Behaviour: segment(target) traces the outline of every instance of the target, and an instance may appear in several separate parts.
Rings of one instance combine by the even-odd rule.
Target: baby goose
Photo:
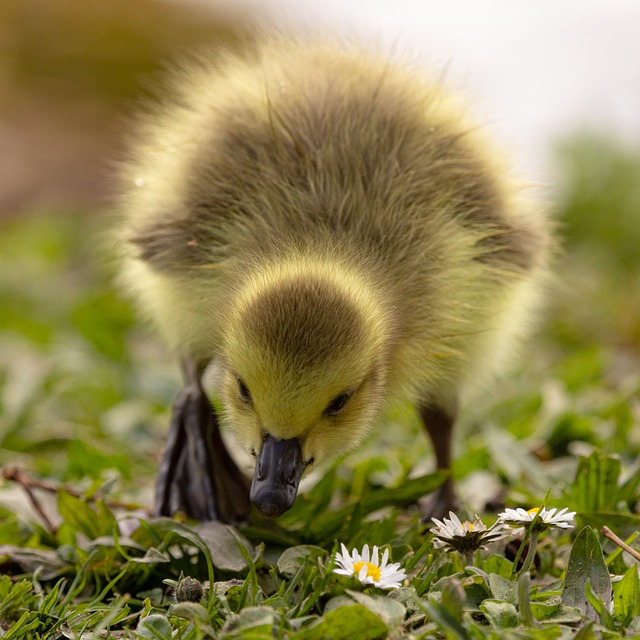
[[[546,217],[523,200],[484,140],[441,86],[358,49],[272,40],[251,53],[198,63],[176,75],[170,99],[141,121],[138,139],[124,168],[122,278],[132,296],[182,362],[185,385],[176,403],[157,483],[156,513],[169,515],[179,510],[199,520],[239,521],[247,517],[251,501],[264,516],[276,517],[292,506],[303,471],[357,447],[389,402],[415,402],[432,441],[438,468],[450,469],[452,429],[461,400],[505,366],[518,340],[525,335],[541,295],[551,241]],[[220,437],[218,417],[202,389],[202,374],[210,362],[218,363],[221,418],[257,458],[251,486],[233,462]],[[450,478],[431,498],[430,515],[446,513],[455,498]]]

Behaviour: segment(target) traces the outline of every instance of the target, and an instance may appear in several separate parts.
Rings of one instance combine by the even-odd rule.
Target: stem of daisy
[[[474,554],[475,550],[470,549],[466,549],[463,553],[463,554],[465,558],[465,566],[473,566],[474,562]]]
[[[536,554],[539,532],[534,529],[531,532],[529,542],[529,548],[525,559],[522,567],[519,573],[519,575],[523,574],[529,571],[533,563]]]

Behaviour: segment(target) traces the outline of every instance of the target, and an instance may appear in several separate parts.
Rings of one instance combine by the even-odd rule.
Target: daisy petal
[[[398,588],[407,577],[406,573],[400,567],[400,563],[387,564],[389,557],[389,550],[385,548],[382,554],[382,562],[379,562],[380,556],[380,549],[376,544],[370,549],[368,545],[364,545],[361,554],[355,548],[350,553],[344,544],[341,544],[341,551],[335,553],[335,563],[339,566],[332,571],[338,575],[357,578],[362,584],[371,585],[384,589]]]

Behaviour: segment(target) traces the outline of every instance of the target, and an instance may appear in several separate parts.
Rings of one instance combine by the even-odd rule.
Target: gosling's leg
[[[419,407],[420,414],[434,447],[437,469],[450,471],[452,462],[452,440],[453,428],[456,418],[456,410],[448,411],[437,405],[424,405]],[[442,485],[431,494],[421,505],[421,510],[426,521],[432,517],[441,518],[448,515],[449,511],[457,509],[458,503],[454,489],[453,479],[450,475]]]
[[[217,417],[202,387],[201,378],[206,365],[187,360],[182,363],[185,383],[174,405],[168,438],[157,476],[155,509],[156,515],[172,515],[180,510],[190,517],[201,521],[218,520],[225,522],[240,522],[247,519],[249,512],[249,482],[238,468],[228,452],[221,437]]]

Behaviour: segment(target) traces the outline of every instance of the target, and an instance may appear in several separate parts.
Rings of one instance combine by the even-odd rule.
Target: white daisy
[[[439,548],[446,547],[463,553],[472,552],[480,548],[486,548],[486,544],[498,540],[504,536],[504,525],[498,521],[488,528],[476,514],[474,522],[466,521],[462,522],[453,512],[449,512],[450,519],[445,518],[441,521],[435,518],[431,518],[436,525],[432,532],[435,538],[434,547]]]
[[[522,508],[512,509],[507,508],[504,512],[499,514],[499,521],[512,528],[513,535],[521,535],[538,516],[534,527],[535,531],[541,532],[553,527],[566,529],[574,527],[574,517],[577,512],[568,512],[567,507],[557,512],[556,508],[549,509],[536,507],[528,510]]]
[[[399,588],[407,576],[404,570],[400,568],[400,563],[387,564],[389,555],[388,548],[383,552],[381,561],[379,563],[379,549],[375,545],[370,555],[369,545],[365,544],[361,554],[354,548],[350,554],[345,545],[341,543],[341,552],[336,552],[335,560],[339,568],[334,569],[333,572],[344,576],[355,577],[363,584],[375,586],[384,589]]]

